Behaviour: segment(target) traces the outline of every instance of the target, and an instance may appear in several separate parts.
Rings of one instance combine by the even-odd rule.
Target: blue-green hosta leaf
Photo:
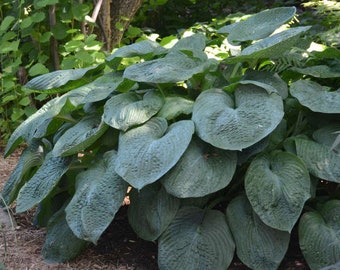
[[[189,120],[183,120],[175,123],[168,127],[167,121],[163,118],[152,118],[142,126],[130,130],[120,135],[119,142],[118,156],[116,160],[115,168],[117,173],[132,186],[139,189],[156,181],[172,168],[178,161],[185,151],[189,144],[194,130],[194,123]]]
[[[250,146],[261,140],[273,131],[283,118],[283,103],[281,98],[277,93],[269,94],[263,89],[253,85],[239,85],[235,92],[235,102],[229,94],[228,94],[219,89],[212,89],[202,92],[196,100],[194,106],[192,118],[196,125],[197,133],[200,138],[216,147],[228,150],[241,150]]]
[[[144,123],[147,121],[158,112],[164,103],[164,100],[160,93],[155,90],[150,90],[143,96],[143,100],[138,94],[132,92],[126,93],[121,94],[114,96],[107,101],[104,106],[104,111],[103,120],[109,125],[117,129],[125,131],[129,129],[130,127]]]
[[[233,258],[235,245],[224,215],[220,211],[214,210],[205,210],[195,207],[183,207],[177,213],[175,218],[161,236],[158,245],[158,261],[159,269],[175,270],[179,269],[194,270],[219,269],[227,269]]]
[[[334,153],[340,153],[340,141],[337,145],[336,142],[339,138],[340,130],[340,124],[331,124],[333,125],[328,125],[321,128],[317,130],[313,133],[313,139],[317,142],[329,148],[331,150],[336,152]]]
[[[310,196],[310,180],[308,171],[303,162],[293,154],[285,152],[274,152],[267,156],[261,156],[257,157],[253,160],[248,168],[245,178],[245,188],[247,196],[253,208],[256,213],[266,225],[279,230],[290,232],[301,214],[304,204]]]
[[[76,191],[74,196],[66,208],[66,220],[75,235],[79,238],[96,243],[100,236],[113,220],[116,213],[121,206],[127,191],[128,185],[123,179],[115,173],[114,167],[114,163],[117,155],[115,151],[110,151],[105,153],[102,160],[98,161],[87,170],[79,174],[76,179]]]
[[[55,145],[52,152],[54,156],[67,156],[71,155],[76,154],[84,150],[95,142],[99,138],[104,134],[108,127],[105,123],[103,123],[98,115],[91,116],[85,117],[79,122],[75,125],[67,130],[58,140]]]
[[[162,177],[162,182],[168,193],[180,198],[197,197],[202,197],[206,195],[217,191],[227,186],[230,182],[235,172],[237,160],[237,155],[235,151],[228,151],[213,147],[198,139],[193,139],[179,161],[166,175]]]
[[[33,167],[40,165],[43,161],[43,151],[41,145],[38,141],[35,141],[23,151],[17,164],[15,168],[11,174],[3,189],[1,194],[2,198],[7,205],[9,205],[15,200],[20,189],[23,185],[25,180],[24,175]],[[0,205],[2,204],[0,201]]]
[[[64,208],[59,211],[51,218],[47,227],[46,238],[45,242],[42,248],[42,253],[44,260],[48,263],[59,263],[71,260],[81,253],[87,246],[89,243],[85,241],[76,237],[71,230],[66,222]]]
[[[165,103],[161,109],[158,113],[157,116],[165,118],[168,120],[171,120],[182,114],[184,114],[188,115],[192,113],[193,109],[194,101],[180,97],[166,97],[165,99]]]
[[[308,212],[303,215],[299,223],[299,240],[301,249],[305,259],[312,270],[318,270],[322,268],[336,263],[340,261],[340,200],[332,200],[327,202],[317,211]],[[332,269],[339,269],[337,268],[329,268]]]
[[[109,65],[115,69],[119,64],[121,62],[122,58],[128,58],[136,56],[151,55],[158,55],[163,54],[167,52],[167,50],[156,42],[149,40],[146,40],[139,42],[126,46],[124,46],[116,50],[113,54],[106,58],[107,61]]]
[[[18,196],[17,201],[16,212],[23,212],[31,208],[35,205],[41,202],[52,190],[58,183],[63,174],[67,171],[72,160],[72,158],[68,157],[65,158],[61,157],[54,157],[51,152],[47,154],[43,163],[41,166],[33,176],[20,190]]]
[[[280,7],[262,11],[256,14],[243,21],[237,22],[232,28],[227,38],[230,44],[235,45],[242,41],[252,40],[256,40],[264,38],[268,36],[273,33],[276,29],[285,23],[292,19],[296,11],[296,7]],[[221,33],[225,33],[223,27],[217,32]]]
[[[126,68],[124,72],[124,77],[129,79],[133,81],[141,82],[154,83],[174,83],[187,80],[191,78],[195,74],[203,72],[207,67],[209,63],[207,56],[205,60],[200,59],[195,59],[191,58],[185,54],[178,51],[173,52],[168,54],[166,57],[144,62],[132,65]]]
[[[105,65],[101,64],[93,67],[65,70],[59,70],[36,77],[29,81],[25,86],[26,87],[35,91],[46,93],[58,93],[65,92],[71,89],[73,89],[89,82],[102,71]]]
[[[276,57],[276,56],[280,55],[286,51],[291,49],[299,40],[301,35],[302,34],[310,29],[310,26],[306,26],[304,27],[295,27],[273,35],[263,39],[253,44],[241,51],[240,55],[235,57],[226,59],[226,63],[236,63],[244,61],[253,61],[257,59],[266,58]]]
[[[131,202],[128,209],[128,218],[131,226],[140,238],[150,241],[155,241],[163,232],[168,226],[175,216],[180,205],[180,200],[172,195],[168,194],[159,182],[149,185],[138,191],[134,189],[129,193]]]
[[[169,50],[172,51],[190,51],[194,53],[195,55],[195,52],[202,51],[205,49],[206,45],[206,38],[204,35],[200,34],[195,34],[181,39]]]
[[[290,238],[290,234],[287,232],[278,230],[265,225],[252,209],[250,204],[245,195],[236,198],[228,205],[226,214],[229,225],[236,244],[236,252],[239,259],[245,264],[252,269],[273,270],[278,268],[288,248]]]
[[[290,90],[291,95],[298,99],[298,100],[302,105],[307,107],[311,110],[316,112],[327,113],[340,113],[340,89],[333,91],[327,91],[319,84],[313,81],[301,80],[291,83]]]
[[[302,138],[294,138],[295,145],[295,149],[297,156],[301,158],[304,162],[306,164],[307,168],[311,174],[321,179],[322,179],[338,183],[340,183],[340,154],[330,150],[330,148],[318,143],[311,140],[306,139]]]
[[[309,75],[318,78],[339,78],[340,76],[340,72],[326,65],[316,65],[318,66],[314,66],[302,68],[293,67],[289,69],[305,75]]]

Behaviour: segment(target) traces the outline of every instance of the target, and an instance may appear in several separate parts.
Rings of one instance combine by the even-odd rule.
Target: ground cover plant
[[[34,78],[26,84],[27,88],[38,93],[64,93],[48,102],[14,131],[9,140],[5,152],[6,157],[21,143],[26,142],[27,146],[2,192],[5,204],[9,205],[16,200],[16,212],[23,212],[38,205],[35,221],[38,226],[47,226],[47,236],[42,252],[46,262],[58,262],[70,260],[79,254],[90,242],[96,243],[113,219],[129,189],[130,203],[128,214],[129,222],[138,235],[145,240],[158,241],[158,264],[160,269],[227,269],[235,253],[244,264],[253,269],[277,269],[287,250],[292,229],[297,225],[301,250],[311,270],[329,267],[340,260],[340,204],[339,195],[340,171],[339,136],[340,93],[338,88],[340,73],[340,50],[312,42],[308,26],[299,26],[294,18],[296,11],[294,7],[281,7],[237,19],[232,16],[226,18],[226,25],[217,29],[209,25],[199,24],[184,32],[180,39],[175,36],[167,37],[158,42],[147,39],[118,49],[106,58],[106,62],[92,67],[57,71]]]

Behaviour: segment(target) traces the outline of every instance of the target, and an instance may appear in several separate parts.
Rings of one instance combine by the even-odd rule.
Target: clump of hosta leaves
[[[38,204],[35,222],[41,226],[48,226],[43,255],[48,262],[59,262],[72,259],[90,242],[96,243],[119,209],[129,187],[131,203],[129,207],[128,216],[131,226],[141,238],[159,243],[158,265],[160,269],[228,269],[235,252],[242,262],[252,269],[277,269],[287,251],[292,230],[297,227],[301,249],[311,269],[320,269],[340,261],[340,200],[339,196],[340,170],[340,149],[336,139],[340,128],[340,92],[339,88],[340,62],[340,50],[312,43],[308,35],[309,27],[287,25],[295,14],[295,7],[284,7],[264,11],[216,30],[209,28],[209,33],[188,31],[178,41],[175,37],[164,39],[161,43],[145,40],[119,49],[106,59],[106,63],[92,68],[57,71],[32,80],[25,86],[37,92],[65,93],[49,102],[17,128],[11,137],[5,151],[6,157],[24,140],[27,144],[17,166],[3,190],[2,195],[7,205],[17,200],[16,211],[23,212]]]

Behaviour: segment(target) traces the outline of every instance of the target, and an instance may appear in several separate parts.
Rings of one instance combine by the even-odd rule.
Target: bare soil
[[[117,214],[113,222],[106,231],[98,242],[97,246],[92,245],[73,261],[60,264],[50,265],[45,263],[40,253],[45,239],[45,228],[36,228],[32,223],[34,210],[19,214],[15,214],[14,210],[14,206],[11,207],[13,225],[9,224],[8,228],[0,227],[0,270],[4,264],[6,270],[36,270],[59,269],[104,270],[157,270],[157,243],[144,241],[136,235],[128,224],[126,212],[128,206],[124,206]],[[309,269],[304,260],[298,245],[296,231],[293,230],[292,239],[289,250],[279,269],[282,270],[307,270]],[[21,152],[17,151],[4,160],[3,157],[3,149],[0,149],[0,189],[1,191],[10,174],[14,168]],[[245,270],[249,269],[236,258],[228,269],[231,270]]]

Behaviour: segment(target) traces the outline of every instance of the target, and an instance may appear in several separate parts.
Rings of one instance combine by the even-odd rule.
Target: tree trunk
[[[106,50],[111,51],[114,47],[120,43],[122,38],[125,31],[128,27],[135,14],[141,6],[144,0],[104,0],[102,6],[100,19],[106,41]]]

